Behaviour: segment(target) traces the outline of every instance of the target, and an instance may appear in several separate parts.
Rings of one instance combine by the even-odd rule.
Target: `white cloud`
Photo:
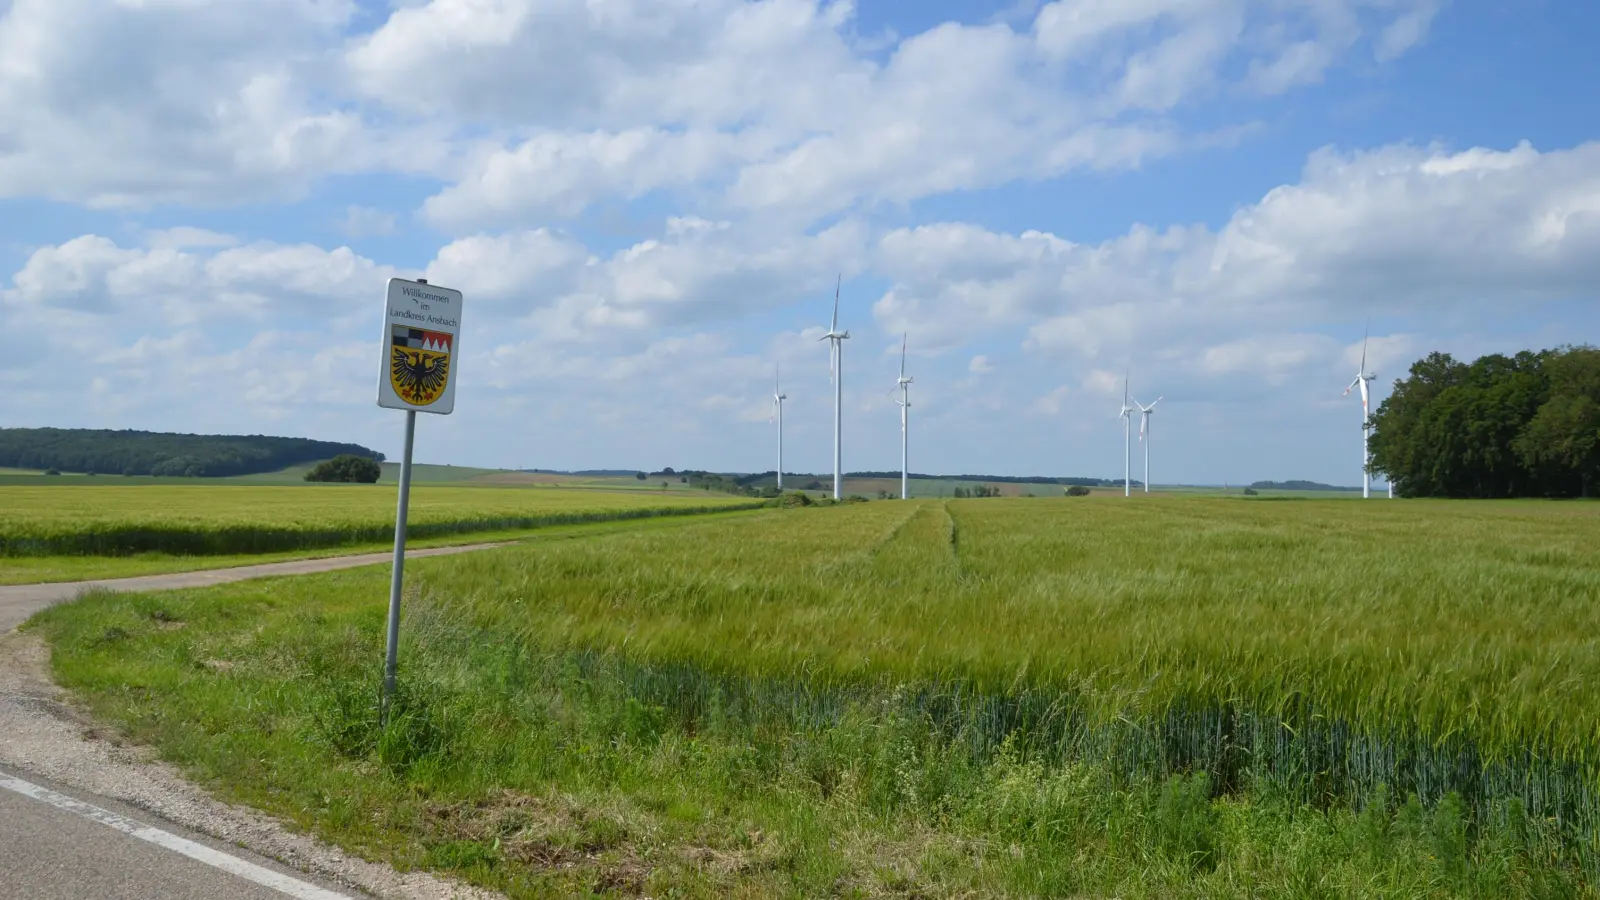
[[[575,240],[545,229],[499,235],[480,235],[459,239],[441,248],[426,272],[431,282],[457,289],[471,296],[475,306],[480,301],[507,304],[510,309],[529,309],[539,300],[559,296],[574,289],[584,268],[592,264],[586,248]]]
[[[710,131],[673,133],[649,127],[614,133],[601,132],[545,134],[526,141],[513,149],[490,153],[469,177],[425,201],[424,212],[435,222],[454,227],[505,223],[545,215],[573,217],[598,198],[609,197],[633,200],[654,190],[689,185],[754,155],[752,143],[747,137]]]
[[[987,355],[975,355],[970,360],[968,366],[968,372],[974,375],[984,375],[993,373],[996,369]]]
[[[1335,359],[1339,348],[1336,340],[1320,334],[1291,333],[1255,335],[1204,348],[1199,357],[1199,368],[1208,375],[1239,375],[1265,377],[1270,383],[1280,383],[1291,375],[1298,374],[1311,366]]]
[[[1427,2],[1400,16],[1382,31],[1375,42],[1375,57],[1381,62],[1391,60],[1403,54],[1424,38],[1434,18],[1438,13],[1441,0]]]
[[[1230,87],[1230,71],[1249,72],[1236,86],[1273,94],[1321,78],[1355,43],[1432,0],[1330,0],[1308,7],[1262,0],[1064,0],[1041,7],[1030,26],[945,24],[893,41],[884,54],[852,37],[853,4],[812,0],[710,0],[674,10],[636,3],[437,0],[398,11],[377,31],[353,40],[345,59],[353,80],[366,95],[401,111],[485,124],[497,137],[464,158],[453,185],[428,201],[431,219],[455,230],[520,224],[570,216],[603,198],[633,199],[655,190],[700,189],[702,202],[749,214],[809,221],[842,210],[1061,174],[1075,169],[1128,167],[1210,139],[1182,132],[1164,114]],[[1409,29],[1423,31],[1428,19],[1413,16]]]
[[[880,240],[875,266],[894,283],[874,307],[878,320],[891,330],[911,325],[939,340],[960,344],[973,335],[1024,327],[1026,348],[1048,354],[1117,359],[1172,355],[1177,347],[1212,347],[1200,358],[1203,371],[1231,371],[1249,363],[1262,372],[1330,358],[1334,351],[1293,344],[1273,349],[1249,343],[1326,321],[1500,304],[1524,298],[1579,296],[1600,280],[1600,142],[1543,154],[1524,144],[1508,151],[1391,147],[1356,154],[1314,153],[1299,184],[1280,186],[1237,212],[1219,232],[1203,228],[1133,229],[1120,238],[1086,246],[1034,231],[1010,236],[955,223],[892,231]]]
[[[314,75],[323,54],[350,20],[356,6],[347,0],[189,0],[185,2],[107,3],[90,0],[14,0],[0,16],[0,171],[0,196],[40,196],[104,207],[144,206],[172,202],[214,205],[304,190],[309,178],[326,171],[347,171],[404,156],[364,142],[357,116],[317,100],[302,76]]]
[[[126,318],[134,317],[134,327],[158,331],[199,322],[306,322],[312,326],[357,315],[378,303],[386,279],[396,272],[341,247],[330,251],[310,245],[281,245],[263,242],[235,246],[226,236],[189,232],[179,241],[188,249],[176,249],[169,232],[158,233],[155,245],[127,249],[102,236],[88,235],[34,251],[13,280],[13,287],[0,292],[0,302],[33,315],[48,316],[53,309],[118,316],[102,325],[127,330]]]
[[[1125,167],[1207,141],[1178,127],[1165,114],[1227,88],[1241,70],[1266,91],[1316,79],[1361,37],[1377,35],[1379,58],[1392,58],[1427,32],[1435,0],[1324,0],[1308,7],[1269,0],[1062,0],[1039,7],[1033,22],[938,26],[879,46],[855,35],[854,4],[845,0],[712,0],[666,5],[627,0],[436,0],[399,4],[371,31],[349,33],[365,21],[355,0],[198,0],[105,4],[89,0],[14,0],[0,16],[0,196],[39,196],[115,209],[173,203],[210,206],[303,197],[320,176],[394,171],[446,176],[450,183],[425,204],[430,220],[456,232],[543,224],[607,200],[626,201],[663,190],[684,192],[702,211],[810,221],[836,212],[1092,168]],[[347,210],[347,235],[388,234],[388,214]]]

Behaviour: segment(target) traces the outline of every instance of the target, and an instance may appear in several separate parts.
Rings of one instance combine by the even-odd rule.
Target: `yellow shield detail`
[[[448,383],[452,340],[448,334],[394,326],[391,343],[390,380],[395,393],[406,403],[416,406],[426,406],[435,402],[444,392]]]

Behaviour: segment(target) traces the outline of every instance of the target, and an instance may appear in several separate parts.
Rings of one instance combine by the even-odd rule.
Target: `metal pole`
[[[777,401],[778,449],[778,466],[776,483],[777,489],[781,494],[783,487],[782,479],[783,457],[783,415],[782,400]]]
[[[386,656],[381,711],[385,722],[389,703],[395,691],[404,557],[406,541],[408,507],[416,416],[416,410],[407,410],[403,456],[401,461],[387,627]]]
[[[842,461],[841,457],[842,423],[842,341],[834,337],[837,365],[835,383],[836,389],[835,414],[834,471],[833,500],[838,501],[842,499]]]
[[[1363,433],[1363,499],[1370,498],[1370,473],[1368,469],[1370,458],[1368,446],[1369,442],[1369,430],[1368,426],[1364,424]]]
[[[1152,434],[1153,430],[1150,426],[1149,418],[1147,416],[1144,423],[1145,467],[1144,492],[1148,494],[1150,490],[1150,445],[1152,441]]]
[[[907,426],[908,402],[905,396],[906,390],[902,387],[902,465],[902,485],[901,500],[908,499],[908,430]]]
[[[1125,497],[1131,497],[1131,416],[1124,414],[1125,424]]]

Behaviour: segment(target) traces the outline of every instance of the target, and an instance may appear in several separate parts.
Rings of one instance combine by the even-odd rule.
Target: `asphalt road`
[[[74,793],[30,774],[20,776],[22,783],[91,805],[94,812],[107,814],[98,819],[19,793],[7,786],[19,780],[19,775],[0,770],[0,876],[0,897],[33,900],[144,900],[149,897],[170,900],[213,900],[218,897],[245,900],[284,900],[285,896],[327,900],[358,895],[326,885],[258,856],[163,822],[152,822],[150,816],[107,799]],[[154,837],[164,835],[176,844],[189,843],[213,859],[209,864],[104,823],[107,818]],[[217,863],[244,870],[257,869],[279,879],[278,887],[269,887],[217,867]]]

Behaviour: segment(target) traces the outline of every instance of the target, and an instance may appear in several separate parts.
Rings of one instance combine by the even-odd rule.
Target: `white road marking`
[[[0,787],[77,814],[247,880],[301,900],[350,900],[347,895],[333,892],[136,821],[25,781],[0,774]]]

